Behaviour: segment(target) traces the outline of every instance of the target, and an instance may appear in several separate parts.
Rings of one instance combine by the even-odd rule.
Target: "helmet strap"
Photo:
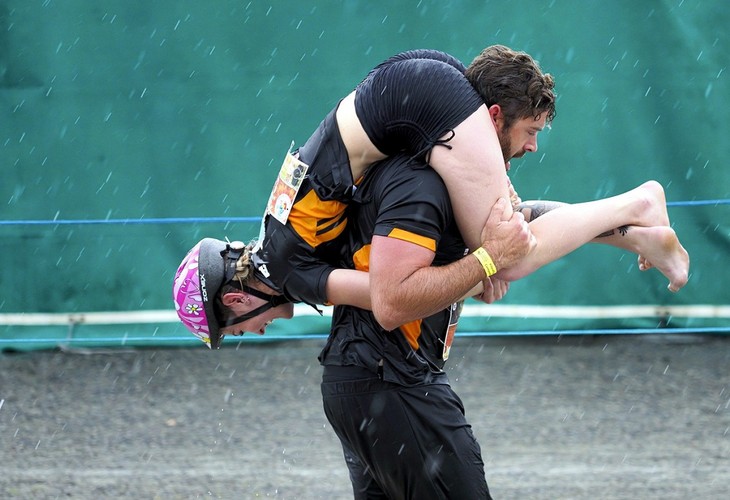
[[[243,315],[226,320],[224,326],[228,326],[242,322],[257,316],[270,309],[289,302],[283,295],[272,295],[252,288],[239,282],[232,280],[229,284],[240,289],[244,292],[266,301],[266,303],[253,310],[248,312]]]

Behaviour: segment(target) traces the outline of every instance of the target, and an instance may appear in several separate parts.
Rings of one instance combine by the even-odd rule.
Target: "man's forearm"
[[[434,254],[412,244],[408,250],[410,260],[403,259],[403,249],[397,248],[400,243],[392,238],[375,238],[373,242],[373,252],[379,256],[371,259],[370,279],[373,314],[384,329],[391,330],[403,324],[432,315],[464,297],[471,289],[485,278],[485,271],[475,256],[469,255],[448,265],[435,267],[429,266]]]

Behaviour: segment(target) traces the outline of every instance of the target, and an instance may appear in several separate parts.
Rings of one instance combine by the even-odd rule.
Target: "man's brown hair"
[[[505,125],[508,129],[514,121],[529,117],[537,118],[546,112],[546,123],[550,124],[556,115],[555,105],[554,80],[550,74],[542,72],[537,61],[525,52],[516,51],[502,45],[494,45],[484,49],[472,62],[467,69],[465,74],[467,78],[480,95],[488,107],[496,104],[501,107],[505,118]]]

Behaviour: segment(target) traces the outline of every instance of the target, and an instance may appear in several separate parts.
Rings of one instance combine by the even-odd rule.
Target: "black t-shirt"
[[[261,247],[253,257],[258,278],[293,302],[303,302],[313,305],[326,303],[326,281],[339,259],[339,253],[344,244],[342,233],[347,225],[346,209],[353,187],[353,182],[346,149],[339,134],[334,110],[325,117],[311,138],[296,153],[300,161],[310,166],[292,206],[286,225],[281,223],[271,215],[267,215],[264,220],[265,234],[261,242]]]
[[[350,242],[344,267],[367,271],[369,267],[369,252],[372,235],[395,237],[435,250],[433,265],[443,265],[462,258],[466,252],[466,247],[456,228],[447,190],[440,177],[429,167],[402,155],[384,160],[370,168],[348,209],[349,226],[346,233]],[[328,366],[357,366],[381,375],[384,380],[408,386],[426,383],[447,382],[443,368],[444,363],[444,350],[449,324],[453,323],[461,309],[459,303],[441,312],[391,331],[382,330],[371,312],[350,306],[335,306],[330,337],[320,356],[321,364]]]

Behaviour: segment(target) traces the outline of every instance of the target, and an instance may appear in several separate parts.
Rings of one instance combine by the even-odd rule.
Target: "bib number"
[[[284,225],[287,221],[298,192],[305,177],[309,166],[302,162],[292,154],[291,149],[286,155],[273,188],[267,204],[266,213],[271,215]]]
[[[442,355],[442,359],[445,361],[448,359],[456,330],[461,313],[463,309],[463,301],[452,304],[449,309],[450,313],[447,331],[444,341],[444,346]]]
[[[267,216],[270,215],[278,220],[282,224],[286,224],[295,200],[302,183],[305,178],[309,166],[301,161],[291,153],[291,149],[294,145],[293,141],[283,161],[283,162],[271,192],[260,227],[257,242],[252,251],[256,253],[262,248],[265,235],[265,225]]]

